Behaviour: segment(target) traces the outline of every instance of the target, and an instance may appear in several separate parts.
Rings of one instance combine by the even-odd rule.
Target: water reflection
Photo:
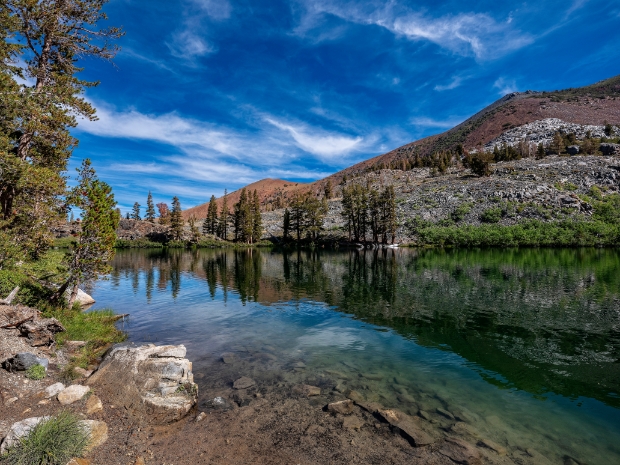
[[[391,329],[423,346],[435,348],[461,356],[489,383],[503,389],[514,388],[539,396],[555,393],[571,399],[594,398],[614,407],[620,406],[620,276],[620,253],[608,250],[415,251],[386,249],[380,250],[334,252],[311,250],[285,252],[253,250],[144,251],[138,250],[120,251],[115,259],[112,283],[118,286],[123,276],[131,281],[133,292],[143,291],[149,303],[155,292],[170,293],[175,300],[182,291],[185,272],[193,280],[204,280],[207,291],[202,298],[227,301],[231,292],[243,303],[254,302],[269,306],[310,300],[324,303],[363,321]],[[153,288],[157,272],[157,289]]]

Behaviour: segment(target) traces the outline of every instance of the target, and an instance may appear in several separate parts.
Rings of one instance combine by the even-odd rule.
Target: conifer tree
[[[260,202],[257,190],[254,190],[253,194],[252,209],[252,238],[251,242],[256,242],[260,241],[262,234],[262,219],[260,209]]]
[[[82,210],[81,232],[78,240],[67,257],[69,273],[69,277],[65,284],[56,292],[55,299],[59,298],[70,285],[71,291],[69,302],[70,307],[75,301],[80,284],[94,280],[100,275],[110,272],[109,261],[114,257],[114,246],[119,217],[111,187],[98,179],[90,161],[86,159],[79,170],[78,185],[73,189],[68,197],[68,202]]]
[[[170,213],[170,226],[171,232],[175,240],[181,240],[183,233],[183,228],[184,224],[182,216],[182,211],[180,201],[176,195],[172,200],[172,209]]]
[[[147,206],[145,214],[145,220],[150,222],[153,223],[155,222],[155,209],[151,192],[149,191],[147,199]]]
[[[540,143],[539,143],[537,148],[536,157],[538,159],[542,159],[546,157],[546,151],[544,146],[542,142]]]
[[[283,240],[285,241],[289,238],[291,225],[291,217],[290,212],[288,208],[286,208],[284,212],[283,219]]]
[[[138,220],[138,221],[141,220],[140,213],[140,204],[137,202],[135,202],[132,209],[131,219]]]
[[[220,237],[221,238],[227,241],[228,237],[228,229],[230,213],[228,207],[227,190],[224,191],[224,196],[222,200],[222,209],[220,213],[218,228]]]
[[[328,200],[332,198],[333,192],[333,190],[331,180],[328,180],[326,184],[325,183],[324,192],[325,198]]]
[[[208,206],[208,211],[203,224],[203,234],[216,234],[218,226],[218,216],[216,199],[214,195],[212,195]]]
[[[95,110],[81,95],[86,88],[98,85],[77,78],[80,59],[94,57],[112,59],[118,48],[110,42],[122,35],[120,28],[100,29],[97,25],[106,18],[102,10],[106,0],[63,1],[59,0],[5,0],[0,6],[0,90],[2,97],[0,108],[0,158],[5,174],[0,185],[0,220],[4,220],[1,228],[10,231],[17,243],[33,256],[40,255],[51,243],[51,223],[64,215],[62,198],[67,188],[62,172],[66,170],[68,160],[77,143],[68,130],[77,125],[77,117],[95,120]],[[34,82],[33,86],[18,83],[16,79]]]
[[[304,219],[305,215],[304,208],[304,199],[302,195],[298,193],[296,193],[293,198],[290,205],[290,220],[292,228],[295,231],[296,239],[299,243],[302,233],[304,226]]]

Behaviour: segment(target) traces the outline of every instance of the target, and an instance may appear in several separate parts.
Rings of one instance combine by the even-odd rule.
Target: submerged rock
[[[481,464],[481,459],[479,451],[468,443],[462,440],[455,438],[446,438],[446,440],[438,450],[439,453],[449,458],[456,463],[466,465],[476,465]]]
[[[242,389],[246,389],[252,387],[256,385],[256,382],[252,379],[248,377],[242,377],[238,379],[233,383],[233,388],[238,390]]]
[[[308,397],[317,396],[321,395],[321,390],[319,387],[308,385],[295,385],[292,390],[294,394]]]
[[[382,418],[393,426],[398,428],[406,438],[413,442],[416,447],[432,444],[436,441],[418,425],[413,418],[398,410],[394,409],[379,409],[377,412]]]
[[[183,345],[156,346],[152,344],[142,346],[126,345],[117,345],[108,352],[99,368],[87,381],[88,385],[106,393],[106,397],[115,405],[122,405],[131,414],[146,418],[150,423],[165,424],[178,420],[186,415],[196,402],[197,386],[193,381],[192,366],[191,362],[185,358],[186,350]]]

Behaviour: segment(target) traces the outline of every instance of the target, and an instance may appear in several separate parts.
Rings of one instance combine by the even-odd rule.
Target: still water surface
[[[109,280],[98,282],[93,292],[98,307],[132,315],[124,327],[134,342],[185,343],[204,397],[233,381],[230,376],[245,375],[265,384],[308,381],[357,390],[369,400],[416,415],[422,410],[440,428],[455,422],[436,410],[449,411],[504,447],[515,460],[527,449],[542,463],[539,453],[552,463],[563,464],[569,457],[583,464],[620,464],[620,252],[609,250],[526,250],[440,251],[393,250],[328,252],[320,251],[200,250],[196,251],[124,250],[117,253]],[[221,353],[233,353],[240,363],[232,370],[221,362]]]

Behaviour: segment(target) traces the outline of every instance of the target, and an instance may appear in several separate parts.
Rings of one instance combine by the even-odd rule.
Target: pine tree
[[[546,157],[546,151],[544,146],[542,142],[540,143],[539,143],[537,148],[536,157],[538,159],[542,159]]]
[[[203,226],[203,234],[216,234],[218,226],[218,216],[216,199],[214,195],[212,195],[209,202],[207,215],[204,221]]]
[[[145,220],[150,222],[153,223],[155,222],[155,216],[156,214],[152,196],[151,192],[149,191],[147,199],[147,208],[145,214]]]
[[[196,225],[197,220],[196,220],[195,216],[191,215],[188,220],[188,224],[190,228],[191,238],[191,242],[195,244],[199,241],[200,237],[200,232],[197,226]]]
[[[234,206],[234,220],[235,240],[250,243],[252,242],[253,222],[253,216],[252,200],[248,198],[248,194],[245,188],[243,188],[240,195],[239,201]]]
[[[252,209],[252,242],[256,242],[260,241],[262,234],[262,220],[260,208],[260,201],[258,195],[257,190],[254,190],[253,194]]]
[[[333,192],[331,180],[328,180],[326,184],[325,183],[324,192],[325,198],[329,200],[330,199],[332,198]]]
[[[137,202],[135,202],[132,209],[131,219],[138,220],[138,221],[141,220],[140,213],[140,204]]]
[[[181,240],[183,233],[183,228],[184,224],[182,216],[182,211],[180,201],[176,195],[172,200],[172,209],[170,213],[170,227],[172,235],[175,240]]]
[[[92,169],[90,160],[86,159],[79,170],[78,185],[73,189],[68,197],[69,203],[79,208],[82,212],[81,232],[78,240],[68,256],[69,278],[54,295],[57,300],[69,286],[73,288],[68,302],[70,306],[75,302],[80,284],[95,280],[100,275],[110,272],[109,262],[114,257],[114,246],[119,219],[114,198],[111,187],[104,182],[97,179],[94,169]]]
[[[100,29],[97,24],[106,18],[102,10],[106,0],[59,1],[5,0],[0,7],[0,91],[2,98],[0,109],[0,152],[5,173],[0,186],[0,220],[4,220],[2,229],[9,231],[16,243],[33,256],[39,256],[51,243],[51,223],[65,215],[62,198],[66,190],[66,182],[62,175],[77,141],[68,130],[77,125],[77,117],[95,120],[95,109],[81,96],[86,88],[94,86],[98,83],[81,80],[75,76],[83,69],[79,66],[80,59],[95,57],[112,59],[118,49],[110,41],[123,35],[118,28]],[[33,86],[19,84],[16,79],[35,82]]]
[[[291,225],[296,235],[296,239],[299,243],[304,227],[304,219],[305,215],[304,206],[304,199],[302,195],[298,193],[296,193],[293,198],[290,205],[290,219]]]
[[[289,238],[290,234],[291,222],[291,217],[290,212],[288,208],[286,208],[284,212],[283,221],[283,240],[285,241]]]
[[[220,215],[218,226],[219,234],[220,238],[227,240],[228,238],[228,229],[230,213],[228,207],[227,190],[225,190],[224,195],[222,201],[222,209]]]

